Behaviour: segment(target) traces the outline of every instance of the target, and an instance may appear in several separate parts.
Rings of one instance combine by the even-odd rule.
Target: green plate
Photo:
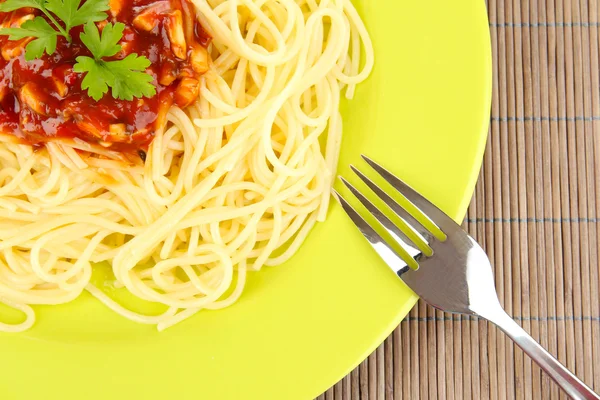
[[[318,225],[300,251],[288,264],[250,274],[248,286],[239,302],[224,311],[206,311],[160,334],[152,327],[135,324],[115,315],[88,295],[66,306],[36,307],[39,319],[33,329],[23,334],[0,334],[0,397],[9,400],[34,399],[262,399],[310,399],[333,385],[377,347],[409,311],[417,299],[373,252],[336,204],[325,223]],[[362,151],[391,169],[456,218],[464,215],[477,177],[487,134],[491,93],[491,54],[485,5],[483,0],[355,0],[357,6],[370,31],[376,51],[376,68],[370,79],[359,87],[354,101],[344,105],[345,129],[340,172],[349,176],[348,163],[358,163]]]

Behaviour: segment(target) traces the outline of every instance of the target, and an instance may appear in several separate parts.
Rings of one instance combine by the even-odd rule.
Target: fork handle
[[[483,316],[496,325],[503,331],[527,354],[572,398],[576,400],[600,400],[600,396],[595,393],[549,353],[537,342],[501,308],[492,315]]]

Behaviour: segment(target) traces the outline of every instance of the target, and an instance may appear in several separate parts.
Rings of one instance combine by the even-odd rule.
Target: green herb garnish
[[[9,35],[9,40],[19,40],[28,37],[35,37],[36,39],[28,43],[26,47],[25,60],[31,61],[42,56],[44,52],[51,54],[56,50],[58,32],[43,18],[38,16],[31,20],[24,22],[20,28],[6,28],[0,29],[0,35]]]
[[[102,21],[107,18],[106,12],[109,8],[108,0],[87,0],[82,3],[78,0],[7,0],[0,4],[0,12],[8,12],[25,7],[31,7],[41,11],[47,19],[40,16],[24,22],[19,28],[1,28],[0,35],[8,35],[10,40],[19,40],[29,37],[36,38],[25,46],[25,60],[30,61],[42,57],[44,52],[51,56],[56,50],[58,37],[62,36],[70,43],[72,39],[69,32],[74,27],[85,24],[84,31],[79,37],[94,57],[80,56],[73,68],[76,73],[87,73],[82,82],[82,89],[87,90],[88,95],[97,101],[112,88],[111,94],[116,99],[131,100],[135,97],[152,96],[156,93],[156,89],[151,83],[153,79],[150,75],[144,72],[150,65],[150,61],[145,57],[132,54],[121,60],[106,61],[102,58],[114,56],[122,49],[118,43],[122,38],[125,25],[121,23],[106,24],[100,34],[94,22]]]
[[[42,56],[44,49],[49,55],[55,51],[57,36],[64,36],[70,43],[72,39],[68,32],[74,27],[90,21],[95,22],[105,20],[108,15],[104,12],[110,8],[107,0],[88,0],[80,6],[80,0],[7,0],[0,4],[0,12],[10,12],[26,6],[40,10],[52,24],[51,26],[44,18],[40,17],[24,22],[20,28],[6,28],[0,29],[0,35],[10,35],[9,40],[19,40],[26,37],[34,37],[38,38],[27,45],[25,57],[28,62]],[[63,26],[59,23],[55,16],[62,20]]]
[[[77,57],[77,62],[74,66],[74,72],[88,72],[82,83],[82,89],[88,89],[88,95],[97,101],[108,92],[108,87],[112,87],[112,97],[131,101],[135,97],[151,97],[156,93],[156,89],[151,83],[153,78],[143,71],[150,66],[150,61],[145,57],[141,57],[134,53],[121,60],[111,61],[103,61],[102,58],[113,56],[122,49],[118,42],[122,36],[125,25],[121,23],[107,24],[100,35],[96,25],[90,22],[86,24],[80,38],[85,45],[93,53],[94,58],[83,56]]]

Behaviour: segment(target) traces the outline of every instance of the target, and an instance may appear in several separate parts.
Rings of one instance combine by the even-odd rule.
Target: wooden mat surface
[[[483,245],[493,262],[500,299],[507,311],[530,333],[589,385],[600,391],[600,286],[598,253],[600,249],[600,73],[599,55],[600,13],[599,0],[487,0],[494,61],[494,88],[491,125],[483,168],[464,226]],[[482,321],[437,312],[420,302],[389,338],[358,368],[318,399],[322,400],[389,399],[551,399],[566,398],[553,383],[495,328]]]

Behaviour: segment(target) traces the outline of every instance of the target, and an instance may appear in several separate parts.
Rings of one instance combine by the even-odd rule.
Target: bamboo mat
[[[497,288],[504,307],[530,333],[589,385],[600,391],[600,285],[598,252],[600,248],[600,130],[599,0],[487,0],[494,61],[493,101],[490,133],[481,175],[464,226],[485,248],[494,265]],[[567,398],[530,360],[495,328],[483,321],[441,313],[420,302],[383,345],[346,378],[321,396],[318,400],[397,399],[560,399]]]

